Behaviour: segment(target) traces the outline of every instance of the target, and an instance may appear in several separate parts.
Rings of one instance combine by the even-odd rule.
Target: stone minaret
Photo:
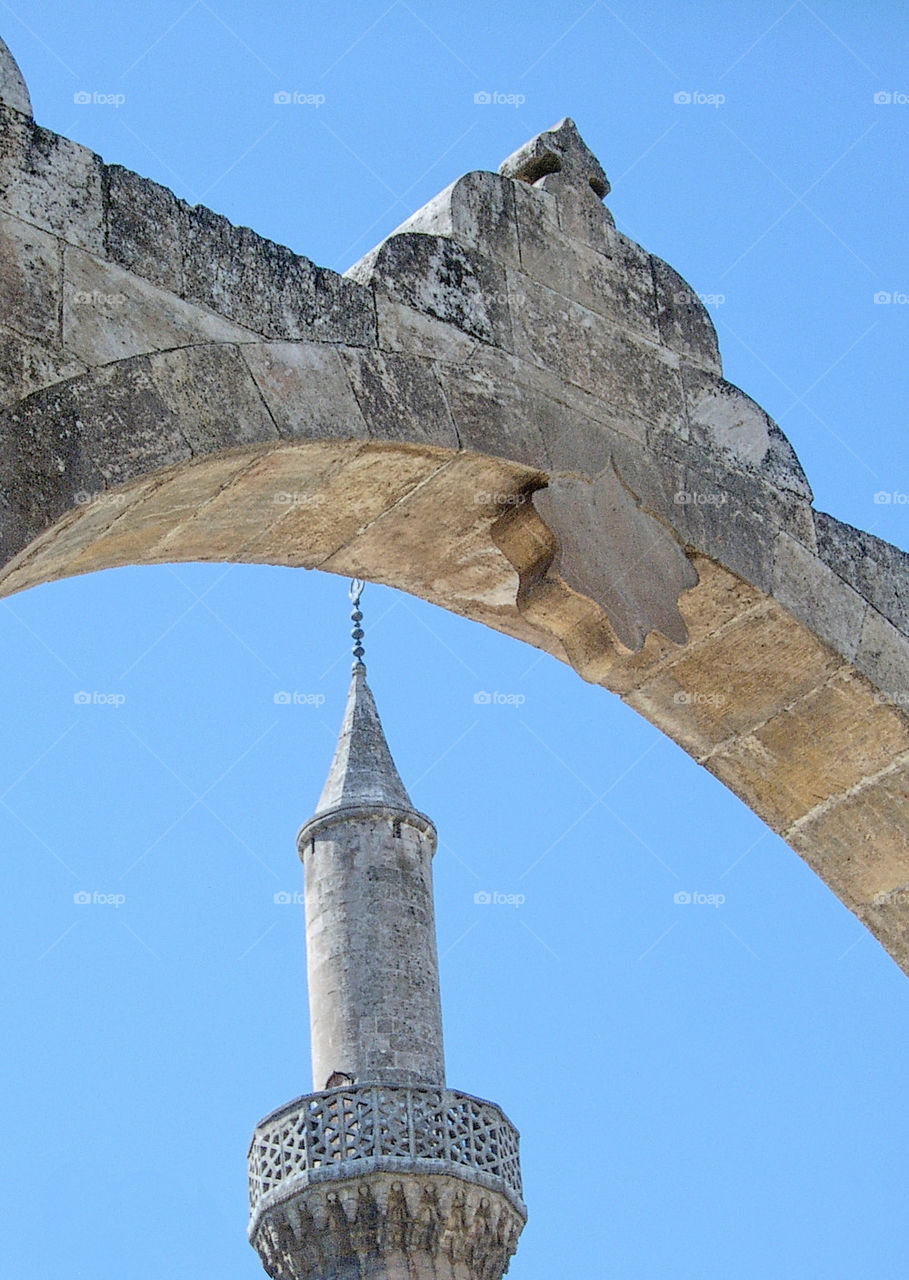
[[[306,927],[314,1093],[294,1100],[259,1122],[250,1147],[250,1238],[272,1280],[498,1280],[506,1272],[526,1217],[521,1190],[517,1132],[496,1105],[446,1088],[431,868],[437,840],[433,823],[413,806],[392,759],[366,677],[359,606],[361,583],[353,584],[355,657],[348,702],[334,759],[316,811],[299,833],[298,848],[305,870]]]

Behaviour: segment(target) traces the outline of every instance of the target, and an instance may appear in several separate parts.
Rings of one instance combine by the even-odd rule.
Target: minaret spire
[[[365,583],[356,579],[351,583],[350,594],[354,607],[351,617],[353,622],[354,660],[347,705],[333,761],[315,812],[315,817],[322,817],[330,812],[360,806],[380,805],[413,812],[412,803],[392,758],[372,693],[367,682],[364,659],[362,619],[360,600]]]
[[[502,1280],[526,1217],[521,1191],[517,1133],[497,1106],[446,1087],[431,864],[438,840],[433,822],[414,808],[393,760],[366,676],[360,603],[364,583],[355,579],[351,585],[354,657],[348,701],[331,768],[313,817],[299,830],[298,849],[305,871],[306,937],[314,1091],[260,1121],[250,1146],[251,1238],[269,1275],[279,1280],[454,1280]]]

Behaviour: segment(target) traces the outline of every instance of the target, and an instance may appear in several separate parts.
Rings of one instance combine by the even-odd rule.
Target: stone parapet
[[[281,1280],[404,1279],[498,1280],[506,1271],[526,1219],[519,1164],[519,1134],[493,1103],[451,1090],[364,1084],[307,1095],[270,1114],[257,1126],[249,1150],[250,1204],[249,1237],[269,1275]]]

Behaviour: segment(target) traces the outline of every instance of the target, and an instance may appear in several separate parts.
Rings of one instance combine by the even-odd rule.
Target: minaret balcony
[[[273,1208],[319,1183],[339,1183],[379,1172],[396,1175],[446,1175],[505,1197],[521,1218],[525,1218],[519,1162],[519,1134],[501,1110],[492,1103],[445,1088],[364,1084],[332,1089],[298,1098],[263,1119],[255,1129],[249,1151],[250,1236],[254,1237],[261,1219]]]

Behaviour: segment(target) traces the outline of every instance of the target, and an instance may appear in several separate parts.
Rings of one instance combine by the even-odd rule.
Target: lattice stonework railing
[[[249,1153],[250,1200],[253,1213],[267,1195],[292,1179],[321,1170],[327,1173],[345,1163],[403,1161],[435,1162],[439,1172],[472,1172],[500,1180],[513,1197],[522,1199],[518,1133],[496,1105],[452,1090],[384,1085],[361,1085],[327,1091],[301,1098],[263,1120],[255,1131]]]

